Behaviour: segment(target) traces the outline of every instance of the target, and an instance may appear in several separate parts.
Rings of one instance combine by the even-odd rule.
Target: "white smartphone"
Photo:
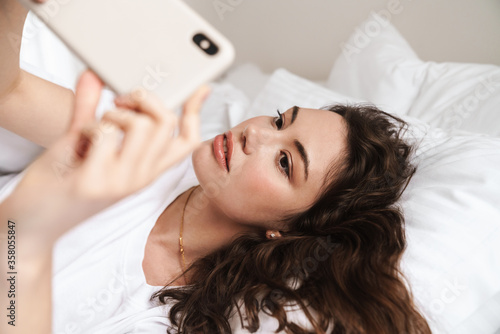
[[[180,106],[200,85],[214,79],[230,66],[234,58],[234,48],[228,40],[181,0],[50,0],[41,5],[30,0],[18,0],[31,10],[92,70],[117,94],[123,94],[137,88],[142,88],[155,93],[162,99],[166,106],[173,109]]]

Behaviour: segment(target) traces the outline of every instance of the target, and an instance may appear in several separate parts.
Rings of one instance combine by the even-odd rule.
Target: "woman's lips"
[[[217,135],[214,139],[213,145],[214,155],[215,153],[215,158],[219,165],[226,171],[228,171],[228,168],[226,162],[224,151],[224,135]]]
[[[223,135],[219,135],[214,138],[213,147],[214,153],[216,160],[221,167],[227,172],[229,172],[230,161],[232,156],[233,150],[233,138],[232,133],[229,131]],[[225,153],[225,145],[227,149],[227,153]],[[226,142],[224,146],[224,141]],[[227,160],[226,158],[227,155]]]
[[[227,131],[225,134],[226,139],[227,153],[227,165],[229,171],[229,169],[230,163],[233,152],[233,136],[231,131]]]

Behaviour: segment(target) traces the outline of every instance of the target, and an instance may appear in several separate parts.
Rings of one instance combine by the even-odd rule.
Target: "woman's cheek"
[[[251,191],[261,195],[261,197],[268,197],[262,195],[270,195],[276,192],[277,179],[280,175],[271,175],[271,171],[261,168],[256,167],[251,169],[251,172],[247,174],[246,182],[250,190]]]

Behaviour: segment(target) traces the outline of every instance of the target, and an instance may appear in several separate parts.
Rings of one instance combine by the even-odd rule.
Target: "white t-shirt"
[[[190,157],[163,174],[151,185],[137,193],[126,198],[78,225],[60,238],[54,247],[53,264],[53,333],[59,334],[80,333],[105,334],[122,333],[165,333],[170,323],[167,317],[169,307],[149,300],[152,294],[162,288],[147,285],[142,267],[142,263],[146,242],[150,232],[162,212],[177,196],[198,183]],[[21,174],[10,179],[0,191],[0,201],[9,194],[20,179]]]

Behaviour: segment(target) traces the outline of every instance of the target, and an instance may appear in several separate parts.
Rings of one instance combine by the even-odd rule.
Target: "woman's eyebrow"
[[[291,120],[290,125],[293,124],[293,123],[297,117],[299,111],[299,107],[298,106],[294,106],[292,110],[292,116]]]
[[[304,168],[304,173],[305,179],[307,182],[308,176],[308,171],[309,161],[307,153],[304,147],[298,140],[294,140],[294,143],[296,147],[303,162]]]
[[[304,168],[304,175],[306,182],[308,178],[308,171],[309,161],[307,153],[304,147],[300,141],[294,139],[294,143],[301,158],[303,162]],[[298,106],[294,106],[292,109],[292,115],[290,123],[290,125],[292,125],[297,117],[298,116],[299,108]]]

